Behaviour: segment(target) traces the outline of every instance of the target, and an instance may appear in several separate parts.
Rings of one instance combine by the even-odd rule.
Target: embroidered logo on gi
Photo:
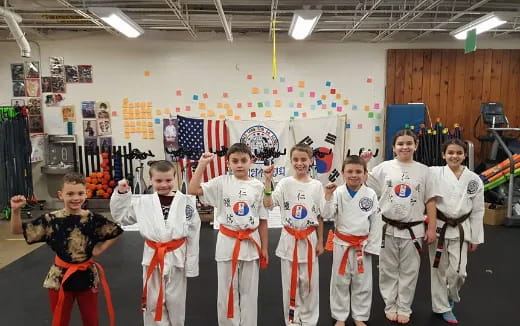
[[[248,214],[249,212],[249,207],[246,202],[236,202],[233,206],[233,211],[235,214],[236,215],[240,216],[244,216]]]
[[[303,219],[307,217],[308,212],[306,207],[302,205],[298,204],[292,207],[291,213],[293,218],[298,219]]]
[[[248,145],[253,153],[258,152],[264,152],[267,148],[275,151],[279,151],[279,141],[277,135],[270,129],[264,126],[259,125],[255,125],[250,127],[244,131],[240,137],[240,142]],[[257,161],[257,163],[263,163],[263,161]]]
[[[193,216],[194,212],[194,208],[192,206],[188,205],[187,205],[185,209],[186,219],[191,219]]]
[[[406,198],[410,196],[412,191],[410,186],[406,184],[398,184],[398,185],[394,187],[394,192],[398,197],[402,198]]]
[[[479,185],[478,181],[474,180],[471,180],[468,184],[467,189],[467,193],[471,195],[476,193],[479,187]]]
[[[359,202],[359,206],[362,211],[366,212],[372,209],[373,205],[373,200],[367,197],[363,197]]]

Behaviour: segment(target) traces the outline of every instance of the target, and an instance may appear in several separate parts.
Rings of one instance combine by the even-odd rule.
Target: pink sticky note
[[[227,92],[223,92],[222,97],[224,98],[228,98],[228,93]]]
[[[204,99],[207,99],[208,98],[208,94],[207,93],[203,93],[202,95]]]
[[[247,74],[246,78],[249,80],[253,79],[253,75],[251,74]]]
[[[182,95],[182,91],[181,90],[177,90],[176,92],[176,96],[181,96]]]
[[[293,90],[293,87],[292,86],[288,86],[287,89],[287,90],[290,94]]]
[[[112,111],[112,116],[115,116],[113,117],[117,116],[117,111]]]
[[[341,106],[337,106],[336,109],[337,112],[342,112],[342,107]]]
[[[303,118],[307,118],[307,113],[305,112],[303,112],[302,115]]]
[[[380,103],[375,103],[374,105],[374,109],[380,109]]]
[[[181,108],[180,107],[176,107],[175,110],[177,112],[181,112]]]
[[[327,108],[326,104],[322,104],[322,109],[326,109]]]
[[[278,90],[277,89],[273,89],[272,92],[273,95],[277,95],[278,94]]]
[[[190,107],[189,105],[185,107],[186,112],[187,111],[191,111],[191,105]]]
[[[362,129],[363,128],[363,124],[358,124],[357,127],[357,129]]]
[[[309,94],[310,97],[313,98],[317,95],[316,94],[314,91],[311,91]]]
[[[330,94],[335,94],[336,93],[336,89],[332,88],[330,90]]]
[[[372,78],[368,77],[366,81],[368,83],[372,83],[373,79],[372,81]]]
[[[297,103],[297,108],[302,108],[302,103]]]
[[[236,106],[238,108],[242,108],[242,103],[237,103]]]
[[[248,102],[247,105],[248,107],[252,107],[253,106],[252,102]]]
[[[252,118],[256,117],[256,112],[251,112],[250,115]]]

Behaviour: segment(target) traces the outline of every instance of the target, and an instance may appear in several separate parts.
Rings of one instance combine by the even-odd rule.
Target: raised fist
[[[12,211],[13,210],[18,210],[25,206],[27,202],[26,198],[22,195],[16,195],[12,197],[10,201]]]
[[[121,179],[118,183],[117,191],[121,193],[126,193],[130,190],[130,186],[128,180],[126,179]]]
[[[270,165],[266,167],[263,170],[264,177],[268,180],[272,179],[274,171],[274,165]]]

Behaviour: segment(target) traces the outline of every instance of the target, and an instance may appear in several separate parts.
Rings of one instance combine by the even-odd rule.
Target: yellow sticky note
[[[147,77],[151,76],[150,75],[150,71],[146,70],[144,72],[144,76]]]
[[[155,138],[153,133],[151,133],[148,135],[149,139],[154,139]]]
[[[371,108],[367,105],[365,105],[364,108],[365,111],[369,111],[370,109]]]
[[[153,131],[153,128],[148,127],[150,128],[147,129],[148,133],[153,133],[154,129]]]
[[[337,93],[336,95],[336,99],[340,99],[341,98],[341,94]]]
[[[217,104],[217,108],[223,108],[223,103],[219,102]]]
[[[131,127],[135,127],[136,125],[136,121],[130,121],[130,125]]]
[[[206,113],[200,113],[200,117],[202,118],[206,118]]]
[[[281,100],[275,100],[275,107],[281,107],[282,103]]]
[[[344,99],[343,102],[344,105],[348,105],[349,104],[349,100],[348,99]]]
[[[229,109],[226,110],[226,115],[229,116],[233,116],[233,110]]]
[[[127,108],[123,108],[122,113],[124,114],[128,114],[129,113],[129,109]]]
[[[124,136],[125,139],[129,139],[130,138],[130,134],[129,133],[125,133]]]
[[[252,90],[252,94],[259,94],[259,88],[255,87],[253,87]]]
[[[206,109],[206,104],[202,102],[200,102],[198,106],[199,108],[199,109],[203,110]]]
[[[129,99],[127,98],[123,98],[123,104],[128,104],[129,103]]]
[[[129,103],[128,106],[131,110],[132,109],[134,108],[134,103]]]
[[[375,142],[380,142],[381,141],[380,136],[376,136],[375,138]]]
[[[124,121],[124,127],[129,127],[130,125],[129,121]]]
[[[170,114],[170,108],[166,108],[165,110],[164,108],[164,113],[166,114]]]
[[[126,114],[123,115],[123,120],[128,120],[129,118],[130,117]]]
[[[162,115],[162,110],[160,109],[156,109],[156,115]]]
[[[220,120],[225,120],[225,115],[221,114],[220,114],[218,118]]]
[[[322,96],[321,94],[321,99],[324,100],[326,100],[327,97],[324,93]]]
[[[208,117],[214,117],[215,115],[215,111],[211,109],[208,109],[207,113]]]
[[[141,110],[142,109],[146,109],[146,101],[145,103],[144,101],[140,103]]]
[[[272,117],[272,112],[269,110],[265,111],[265,112],[264,116],[267,117]]]
[[[147,126],[149,127],[153,127],[153,125],[152,121],[148,121]]]
[[[305,87],[305,82],[303,81],[299,81],[298,83],[298,87],[302,88]]]
[[[147,102],[146,105],[148,108],[152,108],[153,105],[152,102]]]
[[[229,109],[230,107],[229,103],[224,103],[224,107],[225,109]]]
[[[147,133],[143,133],[142,136],[143,139],[148,139],[148,134]]]
[[[234,120],[239,120],[242,118],[238,115],[236,115],[235,117],[234,115]]]
[[[123,103],[122,106],[122,108],[128,108],[129,106],[129,104],[127,103]]]

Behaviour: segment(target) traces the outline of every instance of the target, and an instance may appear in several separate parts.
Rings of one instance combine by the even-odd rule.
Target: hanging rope
[[[273,51],[272,56],[272,76],[273,80],[276,79],[277,79],[277,70],[276,51],[276,34],[275,21],[273,18],[272,23],[272,38],[273,42],[272,51]]]

